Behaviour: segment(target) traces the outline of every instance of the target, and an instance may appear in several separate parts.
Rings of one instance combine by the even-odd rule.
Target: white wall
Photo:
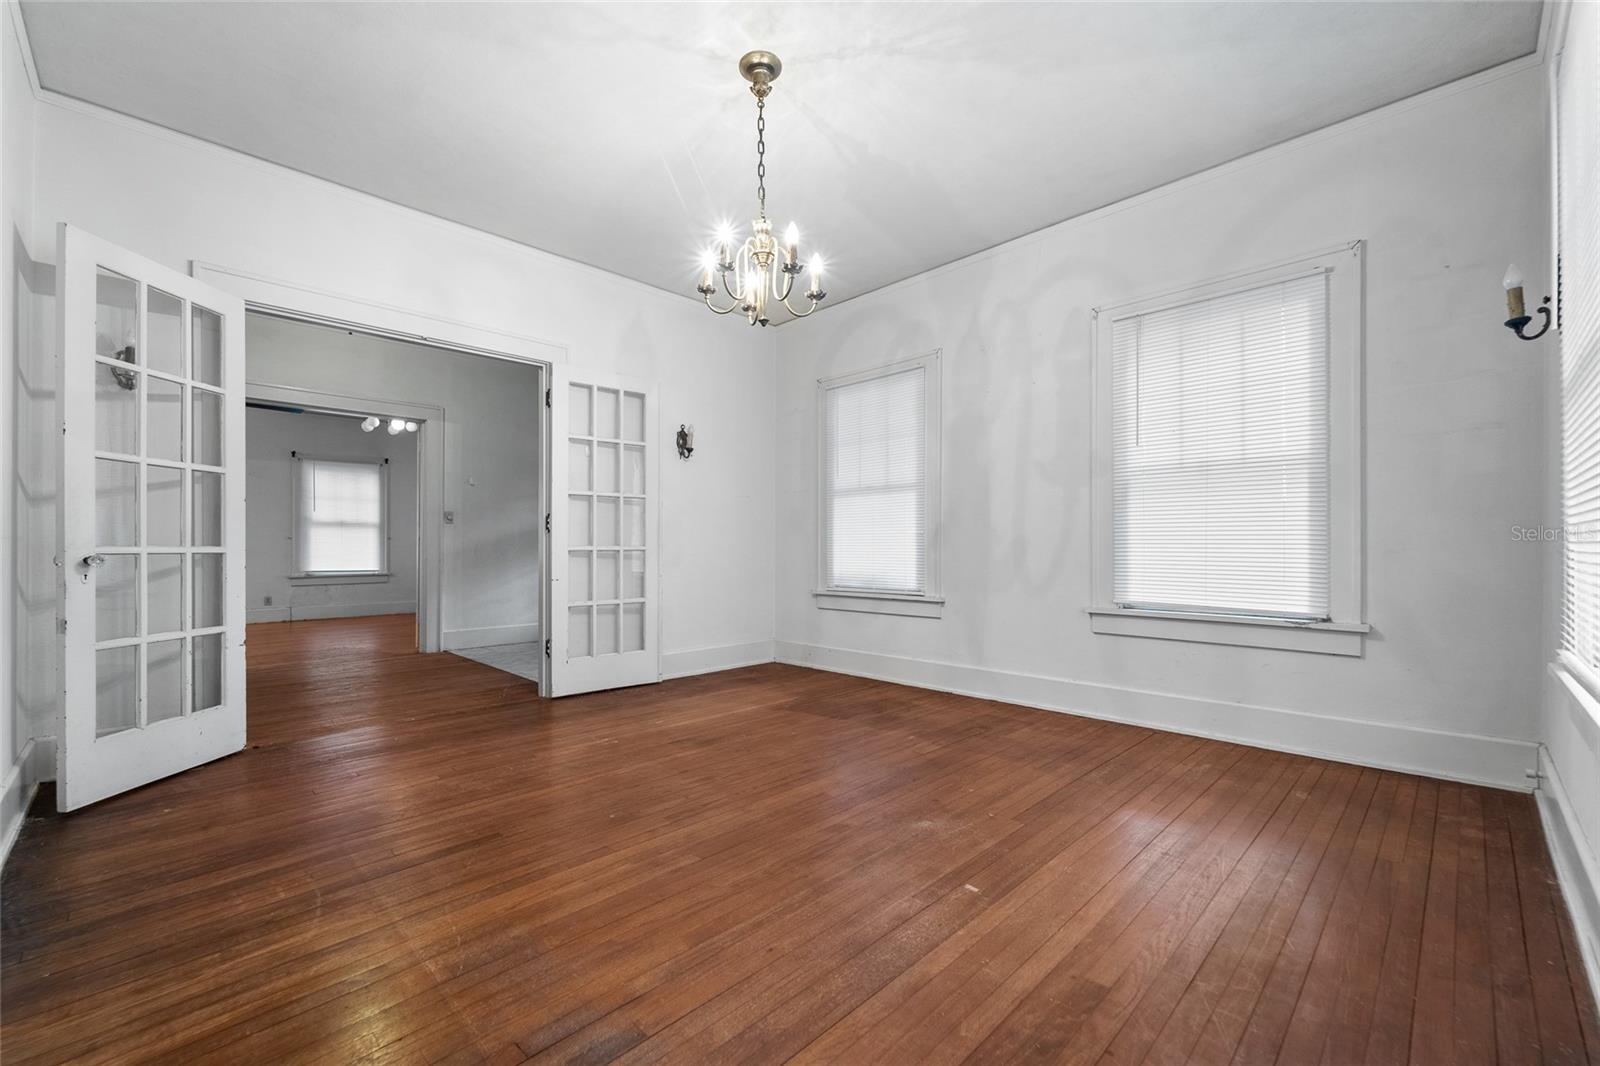
[[[780,658],[1347,758],[1520,787],[1535,758],[1541,657],[1540,550],[1512,540],[1512,525],[1536,525],[1543,513],[1544,375],[1552,348],[1521,343],[1501,326],[1505,263],[1546,263],[1546,158],[1542,70],[1529,69],[1435,93],[1062,225],[856,300],[778,332],[777,640]],[[1361,659],[1093,634],[1083,610],[1090,605],[1090,307],[1185,286],[1356,239],[1366,239],[1366,595],[1372,633]],[[815,380],[938,349],[943,349],[943,618],[935,620],[818,610],[811,594],[817,575]]]
[[[437,349],[262,316],[248,319],[247,362],[250,383],[305,388],[328,393],[434,406],[443,408],[444,476],[442,510],[452,511],[456,520],[447,526],[439,514],[424,515],[440,529],[442,636],[445,649],[538,640],[539,606],[539,538],[543,517],[540,489],[543,400],[537,369],[530,365]],[[260,608],[260,599],[252,594],[251,609]]]
[[[417,434],[411,433],[363,432],[356,417],[250,408],[246,411],[247,491],[246,601],[248,622],[259,622],[414,613],[417,595]],[[296,452],[304,456],[385,461],[388,467],[387,521],[389,537],[387,578],[353,583],[302,578],[293,580],[293,529]]]

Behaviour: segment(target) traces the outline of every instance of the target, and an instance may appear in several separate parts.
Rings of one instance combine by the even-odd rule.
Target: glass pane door
[[[552,621],[552,695],[657,681],[659,660],[655,629],[656,513],[654,414],[649,386],[597,375],[556,370],[557,387],[552,390],[552,431],[558,462],[552,463],[553,503],[558,514],[552,524],[555,599]]]
[[[63,475],[64,643],[66,724],[58,757],[61,805],[69,809],[237,748],[243,743],[242,602],[233,604],[242,576],[242,307],[239,300],[68,227],[61,227],[61,392],[66,430]]]

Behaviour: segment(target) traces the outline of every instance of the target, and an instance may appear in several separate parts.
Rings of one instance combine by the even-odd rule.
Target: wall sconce
[[[689,460],[693,452],[694,427],[681,424],[676,434],[676,446],[680,459]]]
[[[1507,296],[1508,319],[1503,323],[1522,340],[1535,340],[1544,335],[1550,327],[1551,321],[1550,302],[1552,297],[1546,296],[1537,310],[1545,318],[1539,331],[1530,335],[1524,332],[1533,318],[1526,313],[1523,291],[1523,278],[1519,267],[1512,263],[1508,268],[1503,281]]]

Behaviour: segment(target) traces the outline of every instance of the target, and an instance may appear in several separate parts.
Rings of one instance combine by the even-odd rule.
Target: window
[[[930,616],[938,615],[937,575],[939,362],[937,353],[872,371],[818,383],[820,457],[820,585],[817,604],[823,608]]]
[[[1559,288],[1562,409],[1563,584],[1562,659],[1592,688],[1599,688],[1595,672],[1600,669],[1600,410],[1595,401],[1600,389],[1600,203],[1600,57],[1600,11],[1580,3],[1571,9],[1565,47],[1559,59],[1556,88],[1558,201],[1557,245],[1560,253],[1561,284]]]
[[[294,576],[383,575],[387,569],[387,466],[384,461],[336,460],[295,455],[296,466],[294,548]]]
[[[1167,297],[1100,311],[1097,317],[1098,418],[1105,470],[1096,481],[1105,569],[1096,592],[1107,600],[1094,609],[1097,631],[1360,653],[1359,574],[1350,556],[1359,543],[1357,477],[1360,245],[1339,251]],[[1318,637],[1286,637],[1272,629],[1324,627]]]

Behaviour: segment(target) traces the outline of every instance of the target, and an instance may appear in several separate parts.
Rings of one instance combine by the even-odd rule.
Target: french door
[[[58,375],[63,422],[58,547],[61,588],[63,695],[58,721],[57,794],[59,810],[68,811],[239,750],[245,742],[244,627],[244,309],[242,300],[64,224],[58,229]]]
[[[550,695],[555,696],[654,682],[660,678],[658,635],[659,499],[659,445],[656,392],[650,384],[558,365],[553,368],[551,414],[551,490],[549,651]]]

